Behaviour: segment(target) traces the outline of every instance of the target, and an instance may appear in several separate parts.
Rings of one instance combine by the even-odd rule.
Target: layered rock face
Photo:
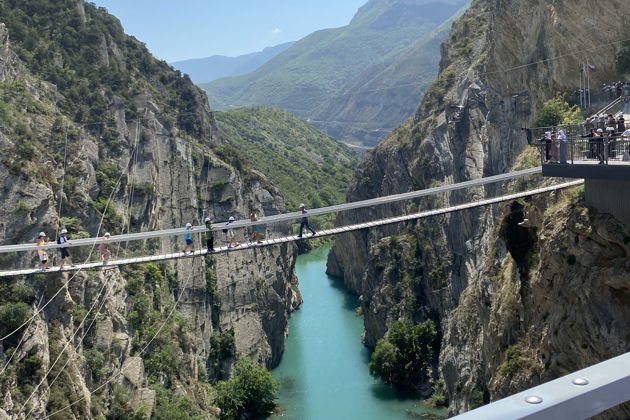
[[[628,342],[624,335],[606,334],[599,349],[582,348],[582,340],[596,341],[594,330],[588,324],[610,325],[612,313],[622,310],[607,286],[592,284],[595,271],[578,271],[578,265],[548,267],[552,261],[567,261],[564,253],[540,254],[540,261],[530,262],[531,272],[518,274],[523,252],[539,255],[531,243],[549,247],[562,243],[564,224],[559,222],[553,238],[547,225],[536,224],[516,258],[510,256],[512,237],[497,238],[502,227],[502,206],[492,206],[396,226],[343,235],[337,239],[328,261],[328,273],[343,277],[349,289],[361,296],[366,329],[365,343],[373,347],[397,318],[421,321],[430,317],[441,324],[440,362],[435,364],[435,377],[444,379],[453,414],[537,383],[522,365],[514,369],[522,374],[510,376],[496,367],[516,354],[531,356],[533,368],[546,380],[621,352]],[[528,126],[540,104],[559,92],[573,92],[579,84],[579,63],[585,59],[574,51],[597,51],[598,70],[591,87],[620,77],[614,73],[615,54],[621,44],[613,42],[624,38],[615,29],[627,27],[629,3],[611,0],[599,5],[611,26],[599,32],[590,30],[583,20],[592,14],[589,1],[487,1],[474,1],[468,11],[453,25],[450,37],[443,46],[439,77],[427,92],[414,118],[392,133],[379,147],[368,155],[358,171],[347,198],[353,201],[508,172],[517,164],[528,143],[519,128]],[[565,310],[549,301],[556,291],[569,288],[569,282],[584,282],[599,299],[584,299],[583,304],[591,320],[574,325],[580,333],[551,338],[536,324],[562,319]],[[405,203],[383,206],[338,217],[340,223],[356,222],[496,195],[506,190],[504,186],[492,185]],[[501,320],[501,293],[496,284],[482,275],[489,267],[502,266],[511,261],[513,271],[503,285],[506,290],[521,290],[520,283],[554,283],[556,288],[524,289],[518,300],[521,312],[507,329],[488,325],[487,319]],[[600,235],[612,235],[616,228],[594,215],[586,217],[586,229],[609,232]],[[582,209],[568,206],[563,220],[573,220]],[[602,244],[593,257],[606,259],[608,244]],[[599,311],[602,299],[607,300],[611,312]],[[590,239],[578,238],[573,254]],[[539,224],[554,222],[540,211]],[[564,267],[575,276],[556,278]],[[550,312],[544,319],[537,310]],[[525,332],[540,331],[534,338]],[[490,306],[477,299],[483,295]],[[567,292],[565,299],[578,299]]]
[[[178,260],[167,264],[120,270],[114,267],[90,273],[44,275],[9,280],[7,287],[28,285],[35,293],[31,309],[50,301],[28,326],[1,344],[0,365],[12,359],[0,381],[0,418],[42,417],[75,401],[76,405],[56,415],[68,418],[95,418],[104,415],[114,407],[119,384],[130,395],[132,408],[144,407],[149,416],[154,408],[157,392],[147,387],[154,383],[194,402],[211,419],[217,414],[207,407],[208,397],[204,382],[228,377],[235,356],[247,356],[270,368],[277,364],[284,347],[289,313],[302,302],[293,270],[296,250],[293,245],[232,253],[224,256]],[[60,227],[67,227],[72,237],[101,235],[108,229],[113,234],[183,226],[188,222],[201,225],[206,215],[218,222],[232,216],[245,219],[253,205],[261,210],[261,216],[287,211],[282,197],[257,171],[246,171],[220,153],[222,141],[204,95],[190,81],[180,77],[181,93],[192,106],[179,112],[197,123],[196,137],[177,126],[181,115],[172,116],[160,87],[139,83],[132,105],[136,115],[128,115],[129,104],[115,97],[108,108],[115,118],[95,125],[73,123],[58,107],[64,100],[54,85],[35,77],[13,51],[5,25],[0,25],[0,84],[4,90],[14,86],[26,105],[8,103],[33,131],[33,139],[26,142],[15,127],[4,127],[0,135],[0,186],[4,194],[0,207],[0,237],[3,244],[30,242],[43,230],[53,237]],[[165,253],[183,249],[183,238],[170,238],[111,247],[115,255]],[[207,366],[210,356],[217,352],[211,337],[228,332],[233,335],[233,347],[218,359],[224,364],[216,371]],[[119,61],[126,60],[112,36],[102,35],[101,60],[116,56]],[[2,267],[32,266],[36,263],[33,254],[1,259]],[[71,249],[75,263],[98,258],[95,251]],[[27,381],[19,376],[28,360],[34,367]],[[267,235],[280,234],[287,226],[271,226]],[[194,237],[194,248],[205,247],[205,239]],[[170,346],[167,354],[149,345]],[[215,244],[220,245],[225,238],[217,231]],[[76,3],[85,18],[83,1]],[[166,375],[167,367],[178,366]]]

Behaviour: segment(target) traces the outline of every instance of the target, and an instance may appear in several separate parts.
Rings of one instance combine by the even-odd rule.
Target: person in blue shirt
[[[311,227],[308,222],[308,217],[305,215],[308,213],[306,209],[304,204],[300,204],[300,210],[303,216],[302,220],[301,220],[298,238],[302,237],[303,230],[305,227],[312,233],[313,237],[316,233]]]
[[[193,245],[192,236],[190,232],[192,229],[192,225],[191,223],[187,223],[185,229],[187,232],[184,236],[185,242],[186,242],[186,246],[182,252],[185,254],[188,252],[193,253]]]

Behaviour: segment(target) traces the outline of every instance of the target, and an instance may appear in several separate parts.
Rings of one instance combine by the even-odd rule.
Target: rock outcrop
[[[612,317],[628,317],[627,310],[616,304],[610,286],[595,283],[605,270],[568,267],[565,252],[585,254],[591,240],[599,244],[593,258],[608,259],[611,246],[619,259],[624,252],[619,246],[571,233],[571,222],[586,210],[575,204],[565,207],[558,223],[541,208],[532,231],[501,235],[506,209],[501,206],[492,206],[380,229],[347,234],[338,238],[328,260],[328,273],[342,277],[349,289],[360,295],[365,319],[365,343],[372,348],[398,318],[419,322],[431,317],[441,325],[442,340],[439,360],[434,363],[434,377],[443,379],[452,414],[462,411],[627,350],[628,342],[624,335],[598,333],[590,325],[610,325]],[[541,103],[560,92],[573,92],[579,84],[580,55],[574,51],[597,51],[598,71],[591,86],[619,78],[614,69],[615,55],[624,36],[607,29],[596,34],[583,24],[585,16],[591,16],[590,2],[559,0],[553,2],[485,0],[473,2],[469,10],[454,24],[449,39],[443,46],[439,77],[428,90],[414,118],[396,130],[364,160],[357,173],[347,198],[353,201],[502,173],[522,164],[527,142],[519,127],[528,127]],[[340,223],[351,223],[496,195],[506,189],[497,184],[405,203],[392,204],[340,217]],[[549,298],[562,290],[568,303],[579,299],[589,320],[573,323],[572,335],[553,336],[549,331],[576,317]],[[630,3],[610,0],[600,5],[611,28],[626,28]],[[609,238],[619,227],[593,213],[580,224]],[[576,283],[590,286],[583,292],[596,300],[567,292]],[[521,365],[501,365],[514,358],[532,361]],[[540,260],[527,262],[523,254],[540,256]],[[582,343],[602,340],[596,349]],[[555,199],[537,202],[537,206],[551,205]],[[570,249],[560,245],[577,241]],[[496,275],[506,280],[497,283]],[[503,301],[510,295],[513,303]]]

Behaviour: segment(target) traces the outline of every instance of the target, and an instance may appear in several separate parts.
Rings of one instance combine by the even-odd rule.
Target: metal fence
[[[589,163],[608,164],[612,162],[628,162],[630,165],[630,137],[614,136],[609,138],[575,137],[570,138],[565,142],[556,140],[548,141],[540,141],[532,145],[539,149],[541,164],[574,164]]]

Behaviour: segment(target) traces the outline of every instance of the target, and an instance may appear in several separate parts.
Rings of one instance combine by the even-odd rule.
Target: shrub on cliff
[[[417,325],[407,321],[398,321],[393,324],[387,337],[379,340],[371,358],[369,365],[370,373],[388,383],[394,383],[411,385],[422,379],[427,369],[431,364],[433,356],[433,347],[437,334],[435,323],[431,319]]]
[[[630,74],[630,41],[626,41],[623,45],[623,49],[618,53],[617,58],[617,69],[619,73],[624,74]]]
[[[221,418],[229,420],[262,416],[271,412],[275,406],[276,393],[278,386],[269,371],[253,362],[251,359],[245,358],[237,362],[234,376],[231,380],[219,383],[216,388],[217,395],[214,403],[221,409]]]
[[[542,107],[538,111],[535,119],[533,123],[533,127],[548,127],[562,125],[579,124],[583,119],[580,114],[580,109],[576,106],[571,106],[560,97],[556,97],[545,102]]]

